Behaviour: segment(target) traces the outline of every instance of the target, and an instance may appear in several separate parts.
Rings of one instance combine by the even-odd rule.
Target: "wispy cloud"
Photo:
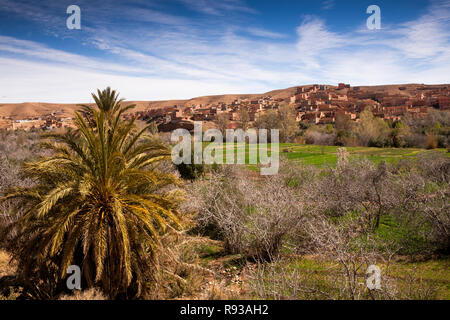
[[[175,11],[164,11],[164,2],[151,3],[141,0],[117,4],[106,0],[107,10],[90,6],[83,15],[82,31],[72,43],[83,44],[87,51],[79,50],[77,54],[37,42],[0,35],[0,67],[4,76],[0,77],[0,87],[9,95],[1,101],[48,100],[64,102],[77,102],[95,88],[110,85],[119,88],[126,97],[133,99],[153,99],[186,98],[207,94],[261,92],[300,84],[349,82],[355,85],[411,82],[432,83],[447,82],[450,71],[449,19],[450,1],[435,1],[416,19],[398,24],[393,23],[381,31],[356,30],[344,33],[329,27],[328,21],[316,16],[307,16],[297,22],[298,27],[286,32],[278,32],[266,26],[262,20],[254,24],[255,11],[240,0],[182,1],[192,10],[199,12],[194,19]],[[26,19],[36,21],[45,16],[41,23],[60,35],[65,35],[65,8],[57,7],[57,13],[30,2],[18,0],[18,6],[13,6],[11,0],[0,0],[0,4],[5,4],[8,12],[18,14],[24,10]],[[230,20],[234,13],[240,16],[246,14],[245,19]],[[53,19],[63,26],[55,29]]]
[[[322,19],[312,16],[307,16],[302,23],[297,29],[298,38],[297,47],[298,50],[301,55],[300,57],[306,65],[308,67],[320,67],[321,54],[329,50],[348,45],[351,39],[338,33],[327,30],[325,23]]]
[[[335,0],[325,0],[324,2],[323,0],[322,7],[324,10],[328,10],[334,8],[335,4]]]
[[[278,39],[286,38],[286,35],[281,33],[275,32],[260,28],[252,27],[249,28],[245,30],[252,35],[259,37],[267,38]]]
[[[398,41],[392,42],[392,46],[402,51],[407,57],[414,58],[429,58],[444,53],[448,53],[450,49],[449,43],[450,41],[450,1],[447,0],[443,2],[434,2],[426,13],[416,20],[407,22],[401,25],[397,30],[393,30],[393,36],[396,36]]]
[[[166,25],[186,25],[192,23],[188,19],[179,16],[167,14],[156,10],[143,8],[131,8],[124,11],[123,15],[125,15],[132,19],[143,22],[149,22],[161,24]]]
[[[257,13],[256,10],[246,5],[243,1],[239,0],[178,0],[183,3],[190,9],[201,12],[206,14],[215,15],[224,15],[229,11],[249,13]]]
[[[92,58],[59,50],[51,49],[44,45],[32,41],[22,40],[4,36],[0,36],[0,53],[4,56],[8,56],[25,60],[64,66],[70,65],[72,68],[76,68],[82,70],[93,70],[106,72],[123,73],[143,73],[143,70],[140,68],[122,64],[104,61],[100,59]]]
[[[435,1],[419,18],[397,25],[391,25],[389,29],[378,32],[368,32],[361,30],[345,34],[329,30],[322,19],[315,17],[306,17],[302,23],[297,29],[299,39],[297,45],[298,49],[301,53],[301,59],[307,69],[318,78],[331,82],[345,81],[359,84],[406,83],[414,82],[427,83],[447,83],[450,70],[450,38],[449,34],[450,26],[450,1],[444,1]]]

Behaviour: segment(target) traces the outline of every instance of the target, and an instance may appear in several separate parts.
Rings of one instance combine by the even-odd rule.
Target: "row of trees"
[[[278,110],[269,110],[257,119],[253,126],[258,129],[278,129],[280,132],[280,141],[285,142],[292,142],[300,132],[296,120],[296,109],[287,104],[281,104]],[[240,128],[246,131],[251,125],[249,113],[244,107],[239,110],[239,117],[238,124]],[[216,120],[216,124],[219,130],[224,133],[226,130],[230,122],[228,114],[219,114]]]
[[[383,147],[415,147],[432,149],[437,148],[444,148],[449,146],[450,132],[450,112],[446,111],[430,110],[426,118],[420,119],[416,119],[407,114],[401,121],[386,121],[380,118],[374,117],[371,110],[367,109],[360,114],[360,120],[357,124],[344,116],[338,116],[334,125],[320,126],[304,126],[300,134],[304,137],[307,143],[316,144],[329,144],[343,146],[360,146]]]
[[[400,121],[388,121],[375,117],[371,111],[367,109],[360,113],[360,121],[356,123],[343,115],[338,115],[334,124],[322,125],[312,125],[302,122],[299,125],[296,121],[296,111],[293,106],[286,104],[281,104],[278,110],[270,110],[258,118],[253,125],[256,129],[280,129],[280,142],[295,142],[323,145],[354,146],[387,147],[415,147],[432,149],[437,148],[444,148],[450,146],[450,111],[431,110],[425,118],[417,119],[408,114]],[[239,127],[246,131],[250,125],[250,118],[247,110],[243,108],[239,110]],[[229,124],[228,116],[224,114],[218,116],[217,123],[218,128],[224,132]]]

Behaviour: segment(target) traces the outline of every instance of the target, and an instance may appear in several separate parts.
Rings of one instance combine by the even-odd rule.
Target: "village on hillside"
[[[341,83],[337,86],[321,85],[316,84],[312,85],[295,87],[293,93],[285,98],[275,97],[269,94],[262,95],[256,98],[237,98],[230,103],[220,102],[202,104],[198,103],[184,103],[168,107],[154,108],[150,107],[146,110],[125,114],[126,118],[136,117],[140,120],[148,122],[155,122],[160,132],[169,132],[178,128],[192,130],[194,121],[200,121],[213,123],[220,114],[226,114],[229,120],[228,129],[237,129],[241,110],[246,108],[250,123],[255,121],[269,110],[277,110],[282,103],[293,105],[296,111],[296,121],[311,124],[331,124],[335,122],[337,117],[345,117],[358,123],[360,113],[367,108],[370,108],[375,116],[387,120],[396,121],[408,113],[414,118],[425,117],[430,109],[450,110],[450,85],[417,85],[411,86],[405,85],[389,86],[390,90],[377,90],[377,87],[353,87],[349,84]],[[24,119],[14,119],[6,116],[0,117],[0,130],[50,130],[58,128],[74,127],[73,117],[63,116],[62,111],[56,110],[50,114]]]
[[[378,92],[361,87],[352,87],[348,84],[341,83],[336,87],[325,85],[316,85],[296,87],[296,93],[285,99],[269,96],[262,96],[258,99],[237,99],[230,103],[221,102],[207,105],[197,104],[185,106],[176,106],[159,109],[154,109],[137,113],[138,119],[149,122],[154,121],[158,124],[158,129],[164,133],[179,128],[193,129],[193,121],[211,122],[216,120],[219,114],[226,114],[229,118],[228,129],[237,129],[241,109],[246,109],[248,113],[250,122],[256,121],[259,117],[269,110],[278,108],[283,102],[294,106],[297,111],[296,121],[312,124],[327,124],[334,123],[339,116],[347,117],[355,122],[359,122],[359,114],[367,108],[371,109],[375,116],[383,119],[396,121],[409,112],[415,118],[425,117],[431,108],[442,110],[450,110],[450,86],[419,86],[411,90],[404,86],[398,86],[396,94],[387,94],[383,91]]]
[[[65,117],[61,115],[63,113],[59,110],[56,110],[50,114],[45,115],[37,117],[28,117],[24,119],[13,119],[9,117],[4,116],[0,117],[0,130],[12,131],[17,130],[33,131],[34,130],[50,130],[60,128],[66,128],[70,127],[75,128],[73,121],[76,118],[72,117]]]

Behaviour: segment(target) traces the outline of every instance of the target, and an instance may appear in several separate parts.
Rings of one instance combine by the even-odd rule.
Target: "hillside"
[[[202,104],[203,105],[219,103],[219,102],[230,103],[236,99],[255,99],[266,96],[270,96],[275,99],[286,99],[294,95],[299,87],[307,87],[311,85],[306,85],[302,86],[298,86],[285,89],[276,90],[260,94],[237,94],[219,95],[198,97],[186,100],[147,101],[126,101],[126,103],[137,105],[134,111],[142,111],[157,108],[162,108],[177,105],[185,106]],[[39,102],[25,102],[27,103],[4,104],[0,104],[0,117],[9,117],[14,120],[34,118],[50,114],[55,111],[62,117],[72,117],[73,111],[77,109],[77,104],[63,104]],[[406,84],[404,85],[361,86],[360,89],[371,93],[382,93],[388,95],[402,95],[410,97],[417,93],[418,88],[427,87],[439,87],[448,86],[444,84],[440,85]],[[336,86],[329,86],[331,90],[336,89]],[[406,88],[403,91],[398,89],[402,87]],[[350,90],[346,89],[343,92]]]

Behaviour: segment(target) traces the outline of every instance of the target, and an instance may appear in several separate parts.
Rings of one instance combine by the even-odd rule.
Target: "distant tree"
[[[360,114],[360,121],[354,130],[360,141],[360,145],[366,146],[383,147],[388,139],[389,131],[389,127],[383,119],[374,117],[372,111],[367,108]]]
[[[195,164],[194,161],[194,148],[192,145],[191,150],[191,164],[185,164],[184,162],[180,163],[182,164],[176,165],[176,167],[181,177],[186,180],[190,180],[192,181],[200,177],[204,172],[204,167],[205,165],[203,163],[199,164]],[[182,156],[182,152],[180,152],[180,156]]]
[[[281,104],[278,111],[274,110],[269,110],[264,114],[260,116],[256,122],[256,127],[259,129],[276,129],[280,130],[280,142],[292,142],[293,138],[300,132],[296,119],[296,112],[294,107],[288,104]]]
[[[405,137],[410,133],[409,128],[409,127],[405,125],[400,121],[396,121],[398,122],[393,123],[393,127],[391,131],[389,136],[391,143],[392,146],[397,148],[404,147],[405,145]]]
[[[297,115],[295,107],[291,105],[285,103],[280,105],[278,113],[280,121],[281,127],[280,133],[281,137],[280,137],[283,142],[292,142],[293,138],[299,133],[299,131],[296,119],[296,115]]]
[[[246,108],[241,108],[239,111],[239,127],[245,131],[248,129],[250,118],[248,111]]]
[[[436,134],[431,130],[426,132],[426,137],[427,141],[426,148],[429,149],[434,149],[438,148],[438,138]]]
[[[299,129],[303,132],[307,130],[310,126],[308,123],[301,121],[299,124]]]
[[[221,131],[224,137],[225,137],[226,132],[228,125],[230,122],[228,113],[222,113],[217,116],[216,121],[217,128]]]
[[[337,114],[335,122],[335,126],[337,131],[339,132],[340,131],[348,133],[352,130],[353,126],[353,122],[350,118],[349,116],[342,114]]]
[[[275,110],[269,110],[263,114],[257,119],[256,123],[256,127],[259,129],[281,129],[281,121],[277,111]]]

